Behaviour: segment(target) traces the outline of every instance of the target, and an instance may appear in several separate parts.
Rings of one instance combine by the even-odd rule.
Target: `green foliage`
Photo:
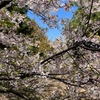
[[[85,14],[85,10],[82,9],[84,8],[79,7],[77,11],[75,12],[74,16],[70,22],[71,29],[73,30],[74,29],[78,29],[76,28],[81,27],[81,28],[84,33],[85,29],[86,31],[85,35],[88,37],[90,37],[92,35],[93,31],[94,31],[92,26],[94,22],[95,24],[96,20],[97,22],[100,21],[100,12],[92,12],[91,15],[92,16],[90,16],[86,13]],[[96,35],[98,35],[96,34],[100,35],[100,31],[98,29],[98,32],[94,34]],[[91,18],[89,20],[89,16]],[[84,19],[84,24],[83,22]],[[88,21],[89,23],[87,23]],[[88,26],[86,25],[88,24]],[[77,32],[76,33],[77,35]]]
[[[18,35],[19,33],[23,33],[25,35],[30,35],[32,32],[33,30],[34,29],[29,27],[31,26],[27,25],[27,22],[22,22],[19,24],[19,28],[17,30]]]
[[[38,53],[38,50],[39,48],[35,46],[29,46],[28,49],[29,47],[29,51],[30,49],[33,53],[34,54]]]
[[[7,18],[2,22],[5,27],[7,26],[8,27],[13,27],[14,25],[14,23],[10,22],[8,18]]]
[[[76,28],[80,25],[81,25],[81,20],[80,19],[81,17],[79,16],[83,14],[83,10],[82,9],[78,9],[75,13],[75,14],[72,20],[70,21],[71,27],[75,29]]]
[[[80,23],[79,19],[73,19],[71,22],[73,28],[77,28],[77,25],[78,27]]]
[[[74,28],[75,28],[80,25],[81,25],[81,21],[80,23],[81,19],[84,19],[88,21],[89,19],[88,20],[89,16],[89,15],[86,14],[82,8],[79,8],[75,13],[75,14],[72,20],[71,19],[71,24],[73,27]],[[100,21],[100,12],[93,12],[91,15],[91,16],[90,20],[93,21]]]
[[[5,20],[0,20],[0,25],[4,27],[5,31],[5,33],[7,33],[8,35],[9,30],[13,28],[15,24],[11,22],[10,22],[8,18],[3,19]]]
[[[39,56],[45,58],[46,57],[46,53],[44,52],[40,52]]]
[[[91,20],[96,21],[100,21],[100,12],[94,12],[93,14],[92,12]]]
[[[28,27],[33,30],[31,31],[33,32],[29,32],[32,33],[30,35],[33,39],[33,43],[37,43],[38,47],[38,52],[40,52],[40,56],[43,57],[47,56],[46,55],[46,51],[49,51],[51,48],[49,44],[50,40],[49,42],[47,35],[46,37],[45,32],[46,34],[45,29],[42,28],[38,26],[36,22],[34,20],[30,23],[32,24]]]
[[[26,6],[22,8],[19,8],[15,2],[14,5],[13,3],[10,7],[6,7],[8,8],[6,9],[12,13],[15,11],[21,14],[26,14],[28,10],[28,7]]]

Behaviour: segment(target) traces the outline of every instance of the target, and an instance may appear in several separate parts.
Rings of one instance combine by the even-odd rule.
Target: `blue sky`
[[[73,11],[76,11],[78,9],[76,8],[78,7],[74,6],[71,11],[67,12],[63,9],[58,9],[60,10],[55,13],[56,14],[60,17],[58,18],[67,18],[71,19],[73,16]],[[61,31],[55,28],[51,29],[49,28],[48,32],[47,30],[47,35],[49,39],[53,41],[57,38],[58,38],[62,35],[60,34],[61,32]],[[28,11],[27,15],[30,19],[34,19],[38,24],[40,26],[44,28],[48,27],[47,28],[49,27],[45,24],[43,22],[40,18],[35,15],[33,15],[35,14],[30,11]],[[62,27],[61,25],[60,28]]]

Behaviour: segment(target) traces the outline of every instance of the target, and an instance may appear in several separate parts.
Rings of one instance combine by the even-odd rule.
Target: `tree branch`
[[[0,81],[11,81],[16,79],[13,78],[9,78],[3,77],[5,78],[0,78]]]
[[[81,42],[75,42],[77,43],[73,43],[75,44],[71,47],[58,53],[48,58],[41,62],[41,64],[45,64],[43,63],[47,62],[52,59],[62,55],[63,54],[64,54],[69,51],[79,46]]]
[[[11,2],[13,0],[0,0],[0,9],[1,9]]]
[[[48,78],[57,80],[65,84],[77,87],[81,87],[81,86],[76,84],[70,83],[64,80],[64,79],[53,77],[48,77]]]
[[[73,46],[69,48],[58,53],[48,58],[41,62],[41,65],[44,64],[44,63],[49,61],[60,56],[73,49],[74,49],[79,46],[82,48],[87,49],[85,50],[96,51],[100,51],[100,45],[98,44],[96,44],[92,42],[91,43],[89,46],[91,46],[89,48],[88,45],[84,45],[86,44],[90,43],[89,42],[82,40],[83,41],[75,42]],[[92,44],[94,46],[91,47]]]
[[[30,100],[24,95],[23,95],[20,93],[12,89],[8,89],[6,90],[0,89],[0,93],[12,93],[13,94],[26,100]]]
[[[86,49],[86,50],[95,51],[99,51],[100,53],[100,48],[92,48],[81,45],[80,46],[80,47]]]
[[[93,6],[93,1],[95,0],[91,0],[90,12],[89,13],[88,20],[86,24],[87,25],[83,35],[82,36],[82,37],[85,36],[87,32],[86,32],[88,28],[90,21],[91,17],[91,13]]]

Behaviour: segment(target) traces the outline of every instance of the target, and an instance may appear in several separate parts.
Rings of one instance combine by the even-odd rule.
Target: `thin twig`
[[[87,23],[86,22],[87,25],[83,35],[82,36],[82,37],[86,35],[86,32],[88,28],[90,22],[92,10],[93,6],[93,1],[95,0],[92,0],[91,3],[90,10]]]

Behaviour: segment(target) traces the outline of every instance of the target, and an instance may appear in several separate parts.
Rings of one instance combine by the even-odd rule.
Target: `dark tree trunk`
[[[0,9],[1,9],[11,2],[13,0],[0,0]]]

